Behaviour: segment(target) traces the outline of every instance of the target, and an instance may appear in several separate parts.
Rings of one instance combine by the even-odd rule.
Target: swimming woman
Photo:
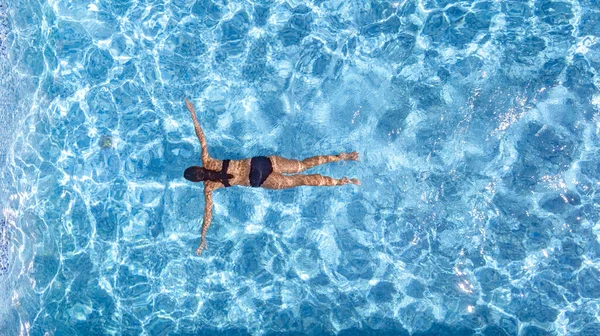
[[[301,161],[289,159],[278,156],[260,156],[239,160],[218,160],[209,156],[206,140],[197,118],[193,104],[185,98],[185,103],[191,115],[194,125],[196,134],[201,144],[201,158],[203,167],[193,166],[186,169],[184,173],[185,179],[194,182],[204,182],[205,209],[201,235],[201,244],[195,252],[199,255],[207,246],[205,237],[212,220],[212,192],[216,189],[238,185],[243,186],[259,187],[271,189],[283,189],[301,186],[332,186],[350,184],[360,185],[360,181],[356,179],[349,179],[345,177],[340,180],[317,174],[307,175],[297,174],[318,165],[343,160],[358,160],[358,152],[342,153],[338,155],[315,156]]]

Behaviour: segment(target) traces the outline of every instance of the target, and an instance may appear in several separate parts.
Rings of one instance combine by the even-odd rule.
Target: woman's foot
[[[342,177],[344,178],[340,179],[341,185],[352,184],[361,185],[361,182],[357,179],[355,178],[349,179],[346,177]]]
[[[342,160],[348,160],[357,161],[359,160],[359,156],[357,152],[355,150],[354,152],[348,153],[342,153],[338,155]]]

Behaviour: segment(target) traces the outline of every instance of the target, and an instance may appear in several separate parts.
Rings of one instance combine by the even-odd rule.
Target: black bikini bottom
[[[250,183],[252,187],[260,187],[272,172],[272,164],[269,158],[264,156],[259,156],[251,158],[251,164],[249,177]]]

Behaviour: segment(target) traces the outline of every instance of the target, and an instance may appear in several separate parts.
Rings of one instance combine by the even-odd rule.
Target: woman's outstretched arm
[[[203,221],[201,235],[201,241],[199,246],[196,251],[196,255],[200,255],[204,249],[207,249],[207,245],[205,237],[208,229],[210,226],[212,219],[212,207],[213,209],[212,191],[215,189],[210,187],[205,183],[204,193],[205,199],[205,208]]]
[[[194,105],[185,98],[184,98],[186,106],[190,113],[193,121],[196,134],[200,142],[201,146],[201,157],[203,165],[206,166],[210,158],[204,133],[201,128],[196,115]]]

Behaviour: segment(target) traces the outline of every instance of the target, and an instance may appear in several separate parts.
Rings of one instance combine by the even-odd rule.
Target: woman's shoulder
[[[212,158],[210,158],[204,163],[204,167],[207,169],[218,171],[221,170],[222,165],[223,161],[221,160],[216,159]]]
[[[234,160],[232,159],[222,160],[211,158],[209,158],[208,162],[204,163],[204,167],[208,169],[219,171],[222,169],[223,163],[224,161],[228,161],[230,167],[233,166],[240,166],[249,165],[251,161],[251,158],[249,158]]]

